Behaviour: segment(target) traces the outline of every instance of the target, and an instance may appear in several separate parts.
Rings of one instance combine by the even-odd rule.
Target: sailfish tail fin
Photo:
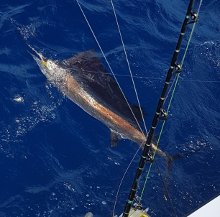
[[[166,165],[167,171],[170,171],[171,170],[171,166],[173,162],[177,159],[180,159],[184,157],[186,157],[191,153],[184,153],[186,154],[182,154],[170,155],[166,154],[165,161],[166,159]]]
[[[171,174],[172,164],[176,159],[180,159],[186,157],[190,154],[194,152],[188,152],[184,154],[168,155],[167,153],[165,157],[166,163],[166,173],[165,180],[166,180],[164,184],[165,184],[166,192],[166,194],[168,194],[171,178]]]

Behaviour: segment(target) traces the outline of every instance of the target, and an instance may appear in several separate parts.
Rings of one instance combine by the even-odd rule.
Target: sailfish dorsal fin
[[[64,68],[68,70],[68,71],[81,86],[87,92],[97,101],[121,117],[123,117],[127,121],[133,126],[137,128],[138,127],[128,105],[126,100],[123,95],[118,84],[113,77],[105,68],[97,54],[94,49],[82,52],[66,60],[61,63]],[[141,121],[141,116],[140,111],[138,106],[129,104],[133,111],[138,121]]]

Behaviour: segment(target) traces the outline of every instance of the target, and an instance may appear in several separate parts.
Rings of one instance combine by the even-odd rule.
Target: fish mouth
[[[31,50],[35,52],[40,59],[40,60],[42,63],[42,64],[46,66],[47,61],[48,59],[41,54],[42,53],[37,52],[34,48],[29,45],[28,46]],[[32,56],[34,55],[32,54],[31,54]]]
[[[42,60],[40,60],[43,65],[47,67],[47,62],[46,62]]]
[[[48,72],[47,69],[48,71],[47,61],[48,59],[44,57],[41,53],[37,52],[34,48],[29,45],[27,46],[33,51],[34,51],[35,54],[32,54],[34,53],[28,51],[28,54],[29,52],[38,65],[43,74],[45,74],[47,77]]]

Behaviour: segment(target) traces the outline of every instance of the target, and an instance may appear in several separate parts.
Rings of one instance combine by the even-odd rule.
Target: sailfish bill
[[[142,149],[146,141],[146,136],[141,133],[138,127],[138,125],[118,85],[114,79],[103,66],[99,58],[96,54],[94,50],[85,51],[69,59],[62,61],[55,61],[48,59],[38,52],[33,48],[29,46],[38,56],[31,54],[43,73],[51,83],[55,86],[72,101],[80,107],[91,116],[105,124],[111,130],[111,145],[112,147],[116,146],[121,139],[128,139],[138,144]],[[156,147],[156,145],[152,143],[151,145],[152,149],[155,149],[157,153],[165,157],[167,162],[172,162],[172,156],[170,156]],[[138,121],[141,121],[141,114],[139,109],[136,105],[129,104]]]

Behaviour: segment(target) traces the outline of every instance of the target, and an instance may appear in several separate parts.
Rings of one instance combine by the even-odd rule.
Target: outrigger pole
[[[153,162],[153,158],[150,154],[151,141],[158,122],[160,120],[166,120],[167,116],[165,112],[162,108],[164,103],[165,97],[171,78],[174,73],[179,73],[181,72],[181,66],[177,63],[177,59],[182,41],[184,35],[188,24],[189,24],[189,18],[190,18],[195,21],[190,22],[190,23],[195,22],[197,21],[197,15],[194,13],[192,11],[194,4],[195,0],[191,0],[189,4],[185,19],[183,23],[177,44],[172,59],[169,70],[168,71],[166,79],[158,105],[156,111],[152,124],[151,128],[147,137],[147,140],[145,144],[141,159],[140,160],[138,169],[137,169],[135,177],[130,191],[129,196],[124,209],[123,216],[124,217],[128,217],[133,201],[135,197],[138,185],[138,182],[143,170],[144,166],[146,162]],[[175,68],[175,72],[174,71]]]

